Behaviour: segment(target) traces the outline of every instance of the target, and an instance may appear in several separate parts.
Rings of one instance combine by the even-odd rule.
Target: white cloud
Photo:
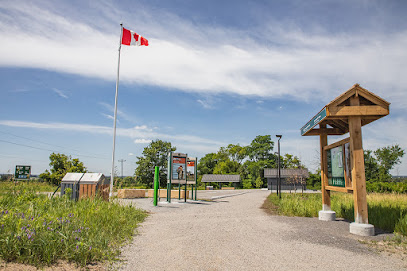
[[[333,35],[322,31],[316,34],[310,34],[304,31],[284,26],[275,22],[267,22],[258,29],[251,29],[248,35],[237,30],[209,27],[190,23],[177,16],[156,10],[142,9],[133,17],[125,10],[111,9],[110,1],[106,1],[95,10],[99,16],[79,16],[81,11],[77,10],[69,16],[51,2],[40,5],[9,2],[3,2],[0,6],[0,36],[2,40],[0,47],[0,66],[39,68],[114,81],[116,77],[118,28],[112,23],[120,13],[128,19],[130,25],[138,25],[150,42],[150,47],[122,47],[121,82],[129,84],[145,84],[201,93],[226,93],[275,97],[287,96],[297,99],[329,99],[345,90],[357,82],[368,89],[385,97],[397,97],[407,101],[404,87],[407,83],[404,73],[407,68],[407,55],[405,51],[407,44],[407,31],[396,33],[368,33],[364,35],[337,34]],[[15,43],[15,32],[25,37],[24,43]],[[168,21],[171,21],[171,35],[168,31]],[[138,18],[136,23],[132,24],[134,17]],[[266,26],[273,23],[273,28]],[[262,41],[255,38],[262,36]]]
[[[117,128],[116,132],[117,136],[132,138],[136,144],[143,144],[152,142],[149,138],[163,139],[161,140],[171,141],[174,145],[183,144],[188,144],[196,146],[196,148],[218,148],[221,146],[226,145],[226,143],[193,135],[161,133],[157,132],[145,125],[137,126],[131,128]],[[97,134],[103,134],[111,136],[113,135],[113,131],[112,127],[82,124],[62,123],[46,123],[30,122],[7,120],[0,120],[0,125],[11,127],[20,127],[38,129],[61,130]]]
[[[52,88],[53,91],[59,95],[57,96],[59,96],[65,99],[68,99],[68,96],[61,90],[56,88]]]
[[[213,109],[212,105],[210,104],[206,101],[199,99],[197,101],[203,108],[208,109]]]
[[[113,120],[114,120],[114,116],[108,114],[102,113],[100,114],[108,119]],[[117,121],[118,122],[119,122],[118,118]]]
[[[130,153],[132,152],[128,153],[128,156],[134,156],[134,153]]]
[[[136,139],[135,138],[134,143],[139,144],[147,144],[152,142],[152,140],[146,139]]]

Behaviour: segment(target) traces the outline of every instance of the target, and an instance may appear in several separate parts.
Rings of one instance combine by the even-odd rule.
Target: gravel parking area
[[[283,217],[268,215],[260,207],[270,192],[262,190],[232,190],[230,191],[198,191],[198,198],[205,198],[212,201],[186,202],[173,200],[171,204],[160,202],[159,206],[154,207],[151,199],[122,200],[127,204],[133,204],[152,213],[139,229],[139,233],[130,244],[123,249],[123,263],[120,270],[328,270],[401,270],[407,268],[406,263],[394,257],[379,253],[360,243],[359,240],[381,240],[384,236],[364,237],[354,236],[349,233],[349,223],[344,221],[326,222],[320,221],[316,218]]]

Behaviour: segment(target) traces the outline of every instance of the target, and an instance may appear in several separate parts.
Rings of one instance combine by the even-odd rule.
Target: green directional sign
[[[326,107],[323,109],[315,116],[305,125],[301,128],[301,135],[303,135],[313,128],[314,127],[324,119],[326,118],[327,114]]]
[[[28,180],[30,179],[31,170],[31,166],[17,165],[16,164],[15,175],[15,179],[19,179]]]

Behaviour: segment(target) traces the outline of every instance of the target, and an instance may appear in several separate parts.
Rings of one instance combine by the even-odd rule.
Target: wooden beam
[[[323,211],[327,211],[331,210],[331,208],[330,191],[325,189],[326,188],[324,187],[328,185],[327,166],[327,155],[324,149],[328,142],[326,134],[320,134],[320,145],[321,167],[321,181],[322,203],[322,209]],[[326,124],[320,124],[320,128],[322,129],[326,128]]]
[[[320,128],[318,129],[313,129],[307,132],[304,136],[324,135],[342,135],[346,133],[346,131],[342,131],[341,129],[337,128]]]
[[[344,139],[339,141],[331,144],[324,147],[324,151],[340,146],[350,142],[350,138],[346,138]]]
[[[369,91],[363,88],[358,85],[358,87],[357,85],[359,95],[375,104],[380,105],[385,107],[389,107],[390,103],[386,101],[380,97]]]
[[[333,125],[337,127],[343,131],[347,131],[348,129],[348,127],[347,122],[345,125],[344,122],[339,119],[329,119],[329,122],[327,123],[333,123]]]
[[[354,204],[355,222],[358,223],[368,224],[368,214],[366,194],[365,166],[364,163],[364,155],[362,143],[362,137],[361,124],[362,126],[361,116],[350,116],[349,119],[350,147],[351,155],[351,170],[353,190],[354,200]],[[359,97],[351,97],[350,102],[352,106],[359,106]]]
[[[380,106],[342,106],[338,107],[330,108],[329,112],[330,116],[384,116],[389,114],[389,110]]]
[[[351,193],[353,192],[353,188],[349,187],[343,187],[329,186],[325,186],[325,189],[330,191],[334,191],[347,193]]]

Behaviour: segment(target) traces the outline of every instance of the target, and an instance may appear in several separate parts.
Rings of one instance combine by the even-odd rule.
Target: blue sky
[[[110,174],[111,164],[113,112],[120,23],[150,40],[148,47],[122,47],[118,109],[116,164],[120,173],[119,159],[125,159],[124,175],[134,174],[137,158],[152,139],[171,141],[178,151],[199,158],[230,143],[246,145],[257,135],[282,134],[281,147],[282,153],[296,154],[311,171],[317,170],[319,141],[318,137],[300,137],[300,128],[329,102],[356,83],[380,96],[391,103],[390,115],[366,126],[362,130],[365,149],[373,149],[397,143],[407,150],[407,119],[405,115],[407,103],[407,20],[407,1],[211,1],[176,0],[166,1],[147,0],[139,1],[22,1],[0,1],[0,89],[1,93],[0,116],[0,172],[13,171],[16,164],[32,165],[33,174],[38,174],[49,168],[49,154],[53,151],[68,154],[83,161],[90,171]],[[407,157],[392,173],[407,176]],[[342,137],[329,137],[329,144],[336,141]]]

